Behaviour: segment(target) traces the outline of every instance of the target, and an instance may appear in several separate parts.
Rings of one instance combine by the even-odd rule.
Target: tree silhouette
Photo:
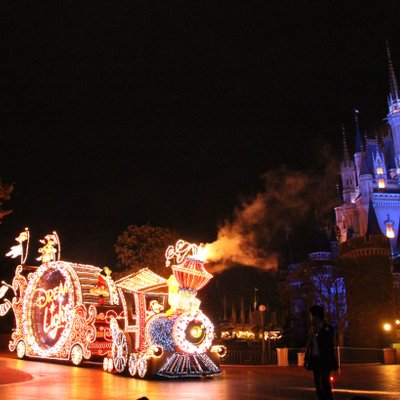
[[[6,184],[2,182],[1,177],[0,179],[0,200],[10,200],[11,196],[11,194],[14,188],[12,184]],[[3,202],[0,202],[0,224],[3,217],[4,219],[4,217],[12,212],[12,210],[3,210],[2,207]]]
[[[118,264],[116,268],[117,275],[125,275],[136,272],[143,268],[147,267],[161,276],[167,277],[171,274],[171,270],[165,267],[165,252],[168,246],[175,243],[178,237],[176,233],[168,229],[159,227],[155,227],[147,224],[142,226],[132,225],[128,226],[122,234],[118,236],[116,244],[114,246],[118,260]]]

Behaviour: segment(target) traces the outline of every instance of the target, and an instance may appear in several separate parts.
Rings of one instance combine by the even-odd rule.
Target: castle
[[[400,102],[398,86],[389,49],[387,46],[389,70],[390,92],[388,98],[388,112],[386,118],[391,131],[382,139],[362,138],[358,122],[358,110],[356,114],[355,150],[353,160],[350,156],[345,135],[343,135],[343,160],[340,167],[343,204],[335,208],[336,220],[340,233],[340,243],[344,242],[353,237],[359,237],[371,234],[383,233],[390,240],[391,254],[394,259],[400,256],[400,244],[398,240],[400,216]]]
[[[336,218],[336,235],[329,234],[325,229],[321,229],[315,237],[319,239],[314,245],[314,249],[308,256],[307,261],[288,265],[288,278],[291,301],[290,310],[292,327],[296,337],[305,337],[304,315],[309,305],[320,302],[324,307],[329,321],[335,326],[337,333],[337,345],[356,347],[382,347],[400,339],[400,331],[392,331],[389,336],[381,327],[386,323],[391,323],[394,327],[396,319],[400,319],[400,141],[400,101],[398,85],[388,45],[387,47],[390,89],[388,99],[388,112],[386,118],[388,128],[385,137],[377,138],[362,137],[357,110],[355,114],[355,142],[354,157],[350,156],[344,129],[343,130],[343,158],[340,164],[341,188],[338,204],[334,209]]]
[[[349,344],[360,346],[374,346],[384,343],[381,326],[385,322],[392,322],[400,312],[400,276],[399,272],[400,258],[400,121],[400,103],[399,90],[389,48],[387,45],[387,51],[390,89],[388,97],[388,111],[386,118],[389,127],[387,136],[371,138],[361,136],[357,110],[355,116],[356,127],[354,157],[350,157],[347,141],[343,129],[343,159],[340,165],[341,185],[341,204],[335,207],[336,220],[341,262],[346,283],[347,301],[349,312]]]

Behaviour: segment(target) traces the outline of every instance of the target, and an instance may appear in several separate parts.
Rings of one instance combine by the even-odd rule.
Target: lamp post
[[[394,340],[394,336],[397,330],[397,324],[395,325],[394,323],[390,322],[385,322],[382,327],[385,334],[386,339],[390,342]]]
[[[396,363],[396,349],[391,347],[390,343],[392,343],[394,339],[393,331],[393,327],[392,323],[388,322],[385,322],[382,327],[385,333],[385,343],[384,343],[387,348],[383,348],[384,362],[386,364],[392,364]],[[397,319],[395,322],[396,328],[399,325]]]
[[[264,332],[265,326],[265,316],[266,306],[264,305],[260,305],[259,308],[259,310],[261,314],[261,318],[262,336],[262,364],[265,364],[266,359],[265,354],[266,356],[265,345],[265,336]]]
[[[396,321],[394,324],[391,322],[385,322],[382,326],[382,328],[385,334],[384,337],[385,342],[384,345],[387,346],[388,346],[394,341],[395,337],[395,332],[397,335],[397,329],[398,325]],[[395,330],[394,328],[393,324],[394,326],[395,324]]]

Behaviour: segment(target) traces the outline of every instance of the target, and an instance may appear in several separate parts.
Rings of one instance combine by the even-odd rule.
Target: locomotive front
[[[168,301],[170,308],[165,314],[155,314],[153,318],[149,319],[146,329],[146,339],[149,344],[163,349],[163,358],[161,362],[161,368],[157,371],[157,375],[167,377],[213,376],[220,374],[219,358],[225,355],[225,348],[221,346],[212,346],[214,335],[214,326],[207,316],[200,310],[200,301],[196,296],[198,290],[205,286],[212,277],[205,269],[204,262],[193,258],[186,258],[182,264],[172,266],[173,275],[168,279],[169,294]]]
[[[194,257],[197,255],[197,246],[179,240],[175,248],[167,249],[167,262],[174,257],[175,263],[171,266],[172,275],[166,280],[148,270],[142,270],[131,276],[123,278],[116,283],[124,307],[125,325],[119,326],[116,320],[112,322],[113,342],[112,358],[104,358],[104,369],[112,372],[116,367],[112,365],[118,364],[118,372],[123,372],[126,368],[132,376],[146,377],[153,376],[172,378],[210,376],[220,375],[219,359],[225,355],[227,349],[223,346],[213,346],[214,330],[212,322],[200,309],[200,301],[197,297],[197,291],[204,287],[213,276],[206,271],[204,262]],[[183,257],[183,246],[186,250]],[[188,248],[192,251],[188,255]]]

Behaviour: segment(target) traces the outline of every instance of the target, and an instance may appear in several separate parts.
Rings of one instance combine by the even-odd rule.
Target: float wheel
[[[26,351],[26,346],[23,340],[20,340],[17,345],[16,351],[18,358],[23,359],[25,357]]]
[[[116,336],[115,340],[113,341],[112,348],[112,358],[114,365],[115,370],[120,373],[124,371],[128,361],[128,349],[127,340],[124,333],[120,331]]]
[[[78,344],[76,344],[72,347],[70,355],[72,363],[76,366],[78,366],[82,363],[83,357],[83,351],[82,347]]]
[[[142,355],[138,360],[137,365],[137,372],[140,378],[144,378],[148,376],[149,364],[147,359],[146,356]]]
[[[129,358],[128,367],[129,374],[133,377],[137,374],[138,370],[138,360],[136,354],[132,353]]]

